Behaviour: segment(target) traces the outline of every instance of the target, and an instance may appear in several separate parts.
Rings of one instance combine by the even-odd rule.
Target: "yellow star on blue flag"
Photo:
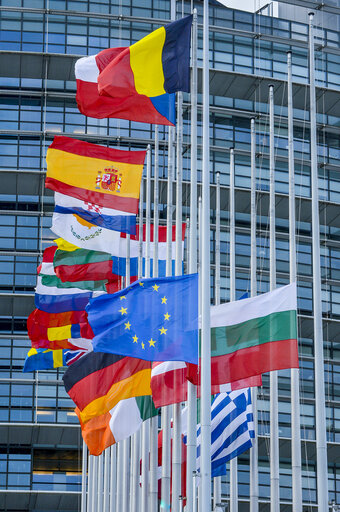
[[[117,293],[104,295],[91,299],[86,309],[88,314],[88,320],[94,333],[93,346],[95,352],[105,352],[129,356],[152,361],[183,361],[198,364],[198,274],[180,276],[142,279]],[[121,300],[124,296],[124,308]]]

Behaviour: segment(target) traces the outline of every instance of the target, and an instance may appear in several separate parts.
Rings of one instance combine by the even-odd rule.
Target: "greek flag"
[[[255,436],[253,418],[253,412],[251,400],[251,391],[250,388],[217,394],[212,403],[211,410],[211,465],[212,477],[220,476],[226,474],[226,462],[238,456],[247,450],[252,446],[252,440]],[[201,432],[201,425],[197,424],[197,453],[196,466],[198,471],[200,471]],[[183,441],[186,443],[186,434]]]

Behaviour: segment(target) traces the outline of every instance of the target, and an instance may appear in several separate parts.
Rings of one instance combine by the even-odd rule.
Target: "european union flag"
[[[88,314],[88,320],[95,335],[93,341],[94,352],[106,352],[134,357],[152,361],[183,361],[198,364],[198,274],[180,276],[148,279],[141,279],[118,293],[99,296],[90,300],[86,310]]]

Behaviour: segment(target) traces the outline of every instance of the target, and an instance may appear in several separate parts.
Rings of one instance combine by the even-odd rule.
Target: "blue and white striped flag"
[[[252,440],[255,436],[253,418],[253,413],[250,388],[218,394],[213,400],[211,408],[211,451],[212,477],[220,476],[226,473],[226,462],[238,456],[247,450],[252,446]],[[201,425],[197,424],[197,454],[196,465],[198,472],[200,469],[201,435]],[[186,431],[184,441],[186,444]]]

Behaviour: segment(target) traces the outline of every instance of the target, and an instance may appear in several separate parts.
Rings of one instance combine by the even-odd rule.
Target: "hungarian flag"
[[[296,282],[255,297],[211,307],[211,376],[213,385],[244,379],[271,371],[292,368],[298,368],[297,325],[297,299]],[[195,384],[199,383],[199,374],[194,366],[189,371],[189,380]]]
[[[119,441],[124,440],[138,431],[143,421],[157,415],[158,411],[154,405],[151,396],[139,396],[122,400],[106,413],[94,417],[85,423],[81,421],[80,409],[76,408],[75,411],[78,416],[81,425],[82,435],[91,455],[100,455],[105,449]]]

